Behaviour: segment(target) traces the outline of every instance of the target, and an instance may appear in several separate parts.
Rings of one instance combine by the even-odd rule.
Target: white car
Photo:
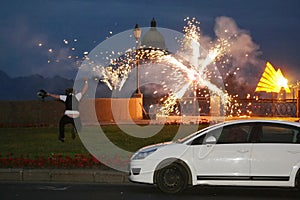
[[[219,185],[242,186],[269,186],[292,187],[300,188],[300,123],[295,122],[264,120],[238,120],[225,122],[211,126],[194,133],[183,139],[176,142],[158,144],[142,148],[133,155],[131,159],[129,169],[130,171],[129,180],[133,182],[153,184],[157,185],[160,190],[167,193],[177,193],[182,191],[189,185]]]

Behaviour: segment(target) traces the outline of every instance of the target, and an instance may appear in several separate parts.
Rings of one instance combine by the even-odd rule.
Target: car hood
[[[151,151],[152,149],[156,149],[164,147],[168,145],[170,145],[174,143],[171,141],[168,142],[160,143],[152,145],[146,146],[138,150],[139,151]]]

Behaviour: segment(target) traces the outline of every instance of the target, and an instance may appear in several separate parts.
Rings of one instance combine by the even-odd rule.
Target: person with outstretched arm
[[[82,124],[81,125],[80,113],[78,108],[79,104],[80,101],[87,91],[88,89],[88,80],[86,77],[84,80],[84,85],[81,91],[77,93],[73,88],[68,88],[65,90],[66,94],[62,95],[47,93],[46,94],[46,95],[62,101],[65,103],[65,110],[64,114],[61,118],[59,124],[59,135],[58,139],[62,142],[66,141],[65,140],[65,136],[64,129],[66,124],[71,124],[73,125],[72,130],[72,139],[75,139],[76,135],[75,136],[76,132],[80,131]]]

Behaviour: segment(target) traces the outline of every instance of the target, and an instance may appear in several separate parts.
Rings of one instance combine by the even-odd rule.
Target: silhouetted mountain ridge
[[[38,74],[27,76],[13,78],[8,76],[4,71],[0,71],[0,87],[1,93],[0,100],[32,100],[37,99],[36,93],[41,89],[43,89],[50,92],[59,94],[64,93],[65,89],[73,86],[74,80],[67,79],[59,76],[55,76],[50,78],[39,75]]]

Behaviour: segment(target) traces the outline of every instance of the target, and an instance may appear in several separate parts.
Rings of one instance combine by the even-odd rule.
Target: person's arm
[[[47,93],[47,95],[52,97],[56,99],[60,99],[60,95],[55,94]]]
[[[88,79],[87,76],[84,80],[84,87],[83,87],[81,92],[82,96],[85,95],[86,91],[87,93],[88,87]]]

